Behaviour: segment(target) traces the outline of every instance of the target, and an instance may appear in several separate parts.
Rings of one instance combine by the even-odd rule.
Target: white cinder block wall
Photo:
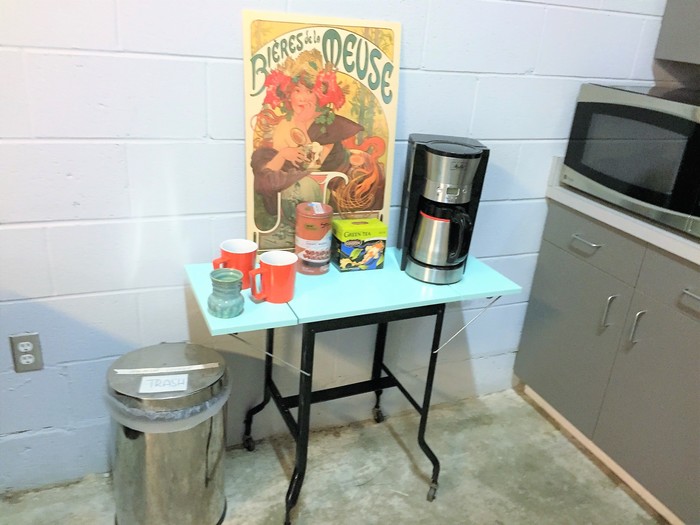
[[[391,230],[395,234],[408,133],[421,132],[468,136],[483,141],[492,151],[472,252],[523,286],[523,294],[505,298],[441,351],[434,395],[436,403],[510,388],[513,364],[545,216],[544,194],[552,157],[563,154],[576,94],[581,82],[644,83],[654,79],[653,56],[665,0],[402,0],[337,2],[290,0],[70,0],[0,0],[0,393],[0,491],[35,487],[109,470],[110,418],[102,401],[106,370],[117,357],[136,348],[165,341],[191,340],[225,350],[235,385],[229,411],[229,444],[240,443],[244,410],[261,398],[263,333],[243,333],[248,345],[227,337],[210,338],[187,286],[183,264],[211,260],[221,240],[244,235],[244,140],[241,8],[401,21],[402,25],[401,77]],[[320,387],[367,377],[374,331],[358,328],[346,334],[324,334],[319,339],[315,380]],[[388,359],[417,394],[421,389],[431,322],[413,321],[390,326]],[[38,330],[43,346],[45,369],[20,375],[13,371],[8,335]],[[372,395],[313,405],[315,427],[371,417]],[[443,335],[445,340],[477,312],[481,302],[450,306]],[[254,438],[286,430],[273,407],[256,417]],[[298,363],[298,330],[278,330],[279,354],[286,360]],[[383,397],[388,416],[410,406],[393,390]],[[275,372],[284,386],[295,388],[295,373],[281,364]]]

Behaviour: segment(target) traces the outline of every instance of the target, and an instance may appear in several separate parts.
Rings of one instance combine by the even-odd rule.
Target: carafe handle
[[[451,218],[451,222],[457,225],[458,231],[456,236],[457,242],[454,250],[449,250],[448,253],[447,264],[454,264],[460,262],[466,255],[468,244],[471,234],[472,224],[469,215],[463,211],[459,211]],[[449,238],[454,238],[451,234]]]

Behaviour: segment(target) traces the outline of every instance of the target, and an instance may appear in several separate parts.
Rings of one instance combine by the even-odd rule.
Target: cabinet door
[[[700,523],[700,304],[697,304],[697,318],[688,308],[684,314],[676,307],[664,304],[637,291],[634,297],[625,328],[624,337],[617,355],[593,441],[648,490],[687,523]]]
[[[656,58],[700,64],[700,33],[697,28],[700,23],[700,6],[696,0],[667,0],[666,6],[659,35],[655,54]]]
[[[522,335],[514,369],[517,376],[534,390],[588,437],[592,437],[632,294],[632,288],[621,281],[544,240],[540,252]]]

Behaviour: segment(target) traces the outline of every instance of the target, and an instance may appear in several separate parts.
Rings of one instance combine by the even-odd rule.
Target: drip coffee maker
[[[460,281],[464,272],[489,154],[489,150],[476,140],[442,135],[411,134],[409,140],[399,230],[398,246],[401,257],[401,269],[415,279],[434,284],[450,284]]]

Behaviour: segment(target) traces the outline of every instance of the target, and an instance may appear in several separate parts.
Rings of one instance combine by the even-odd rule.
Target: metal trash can
[[[231,392],[224,358],[214,350],[194,344],[180,343],[164,343],[133,351],[116,360],[108,372],[108,402],[111,414],[116,423],[113,464],[113,486],[116,508],[115,524],[120,525],[217,525],[223,522],[226,511],[223,478],[225,444],[223,407]]]

